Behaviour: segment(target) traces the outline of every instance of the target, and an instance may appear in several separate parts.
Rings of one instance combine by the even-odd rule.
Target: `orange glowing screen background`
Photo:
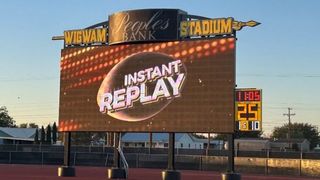
[[[104,46],[66,48],[62,50],[60,67],[61,71],[60,88],[59,125],[59,131],[100,131],[123,132],[207,132],[226,133],[234,131],[234,98],[235,76],[235,38],[223,38],[221,39],[178,41],[170,42]],[[121,121],[99,111],[99,107],[97,103],[97,94],[102,82],[112,68],[127,57],[140,52],[155,52],[162,53],[182,61],[186,68],[187,74],[181,94],[181,97],[176,98],[160,112],[151,118],[142,121],[134,122]],[[135,73],[138,69],[134,66],[128,68]]]

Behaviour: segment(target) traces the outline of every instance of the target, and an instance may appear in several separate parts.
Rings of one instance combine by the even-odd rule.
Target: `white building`
[[[182,149],[203,149],[207,147],[208,140],[206,139],[200,139],[193,136],[192,134],[188,133],[175,133],[175,148]],[[122,146],[125,147],[149,147],[150,133],[126,133],[122,138]],[[152,147],[157,148],[167,148],[168,146],[168,140],[169,134],[167,133],[152,133]],[[218,150],[218,147],[222,147],[223,143],[223,141],[217,140],[211,140],[210,143],[210,147],[217,148]]]
[[[281,151],[294,151],[309,152],[310,150],[310,142],[306,139],[289,139],[291,140],[285,139],[277,139],[271,142],[271,149]]]
[[[234,146],[236,150],[251,151],[260,151],[270,149],[270,141],[268,139],[248,138],[244,138],[242,139],[235,139],[234,142]]]
[[[34,138],[36,130],[36,128],[14,128],[0,127],[0,144],[30,144],[34,142]]]
[[[271,140],[267,139],[249,138],[244,138],[242,139],[235,139],[234,141],[234,145],[236,150],[245,151],[262,151],[266,150],[275,151],[297,151],[306,152],[310,151],[310,142],[306,139],[290,139],[292,140],[284,139],[279,139]]]

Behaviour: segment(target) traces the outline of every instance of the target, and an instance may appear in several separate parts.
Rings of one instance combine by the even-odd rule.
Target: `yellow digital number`
[[[236,104],[237,121],[246,121],[261,120],[261,103],[259,102],[249,102],[251,103],[245,102],[240,102]]]
[[[259,108],[257,103],[252,103],[248,104],[248,120],[257,120],[258,114],[258,109]],[[252,109],[255,107],[257,108],[256,110],[254,110]],[[253,114],[254,114],[254,116],[250,116]]]
[[[247,121],[239,121],[239,130],[242,131],[248,131],[249,129],[249,122]]]
[[[245,114],[247,113],[247,105],[244,103],[239,103],[237,107],[237,120],[239,121],[243,121],[247,120],[246,116],[243,117],[240,115]]]

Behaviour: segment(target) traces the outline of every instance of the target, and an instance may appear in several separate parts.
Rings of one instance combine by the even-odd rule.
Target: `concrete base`
[[[108,179],[126,179],[127,177],[125,170],[126,169],[120,168],[110,168],[112,169],[108,169]]]
[[[61,177],[74,177],[75,175],[75,168],[70,166],[62,166],[58,168],[58,176]]]
[[[241,175],[238,173],[234,173],[228,172],[226,173],[222,173],[222,180],[241,180]]]
[[[162,180],[180,180],[180,173],[179,171],[171,170],[165,170],[163,171],[162,172]]]

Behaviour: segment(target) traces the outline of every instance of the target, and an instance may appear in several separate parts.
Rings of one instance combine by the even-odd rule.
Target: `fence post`
[[[207,159],[211,156],[202,156],[201,163],[203,164],[201,166],[203,171],[206,171],[207,170],[205,165],[204,165],[207,161]]]
[[[201,172],[202,170],[202,155],[200,155],[200,161],[199,168]]]
[[[266,152],[267,152],[267,155],[265,163],[265,174],[268,175],[269,174],[268,170],[269,172],[268,163],[270,155],[270,152],[268,148]]]
[[[303,153],[301,150],[300,155],[299,168],[299,176],[303,175],[302,174],[301,170],[302,172],[302,166],[301,168],[302,165]]]
[[[136,168],[139,168],[139,154],[137,152],[136,157]]]
[[[10,150],[9,155],[9,164],[11,164],[11,162],[12,156],[11,158],[12,155]]]
[[[175,151],[176,149],[176,154],[179,155],[179,147],[177,147],[173,150]]]
[[[108,152],[106,158],[105,163],[105,167],[107,167],[108,163],[109,155]]]
[[[76,156],[77,152],[75,150],[74,155],[74,163],[73,163],[75,167],[76,165]]]
[[[44,160],[43,152],[41,152],[41,163],[43,167],[43,158]]]

